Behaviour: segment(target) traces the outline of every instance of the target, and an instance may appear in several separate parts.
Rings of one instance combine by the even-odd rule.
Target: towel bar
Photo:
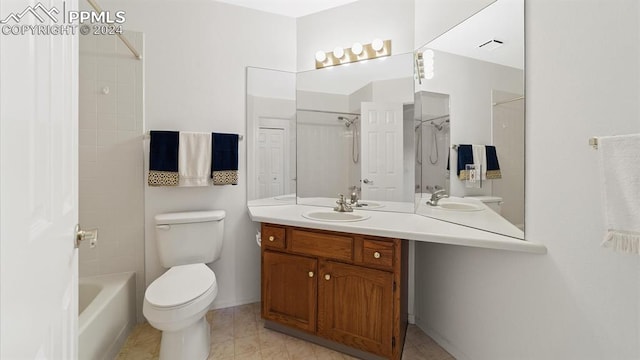
[[[149,139],[150,137],[150,133],[151,132],[147,131],[144,136],[145,139]],[[238,138],[239,140],[243,140],[244,136],[242,135],[238,135]]]

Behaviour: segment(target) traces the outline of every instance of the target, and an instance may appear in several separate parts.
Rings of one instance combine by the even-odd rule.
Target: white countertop
[[[544,245],[488,232],[411,213],[401,213],[374,211],[353,210],[357,212],[362,211],[369,215],[369,219],[353,222],[334,222],[318,221],[305,218],[301,214],[311,211],[322,211],[322,207],[290,204],[288,205],[258,206],[249,206],[249,213],[253,221],[326,230],[395,238],[410,240],[502,250],[525,252],[540,254],[546,254],[547,250]]]

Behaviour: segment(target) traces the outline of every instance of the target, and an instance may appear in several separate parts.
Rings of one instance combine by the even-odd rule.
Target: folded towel
[[[212,153],[211,175],[214,185],[238,185],[238,135],[234,134],[212,133],[213,140]]]
[[[502,178],[498,160],[495,146],[490,145],[486,145],[486,179],[500,179]]]
[[[473,163],[476,168],[480,170],[480,175],[477,180],[487,180],[486,169],[486,165],[487,161],[486,154],[486,149],[484,145],[472,145],[473,155]]]
[[[458,146],[457,153],[458,154],[457,159],[457,174],[460,180],[469,180],[469,175],[465,168],[467,164],[474,164],[473,153],[473,149],[471,145],[462,144]]]
[[[150,131],[150,144],[149,165],[148,186],[177,186],[179,181],[178,164],[179,133],[174,131]]]
[[[600,169],[605,209],[605,219],[607,227],[607,233],[603,242],[603,246],[611,247],[619,251],[640,254],[640,165],[640,134],[619,136],[603,137],[598,138],[598,145],[600,158],[599,165]]]
[[[179,186],[205,186],[209,185],[209,173],[211,166],[211,133],[184,132],[180,132],[180,141],[178,162],[179,174]]]

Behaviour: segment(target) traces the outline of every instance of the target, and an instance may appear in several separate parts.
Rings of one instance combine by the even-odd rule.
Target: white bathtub
[[[79,360],[111,360],[115,358],[131,330],[136,325],[135,288],[135,273],[128,272],[79,279],[79,317],[78,326]]]

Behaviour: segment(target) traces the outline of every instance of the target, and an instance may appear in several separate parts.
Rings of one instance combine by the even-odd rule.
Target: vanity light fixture
[[[354,62],[372,59],[391,55],[391,40],[385,40],[375,39],[372,43],[368,44],[354,43],[351,47],[345,48],[337,47],[332,51],[327,52],[321,51],[316,52],[315,57],[316,69],[351,63]]]
[[[480,48],[488,51],[492,51],[500,47],[504,44],[504,42],[496,39],[492,39],[483,43],[478,46]]]
[[[417,52],[415,55],[415,73],[416,79],[420,85],[423,79],[432,79],[435,75],[435,55],[434,50],[428,49],[422,52]]]

